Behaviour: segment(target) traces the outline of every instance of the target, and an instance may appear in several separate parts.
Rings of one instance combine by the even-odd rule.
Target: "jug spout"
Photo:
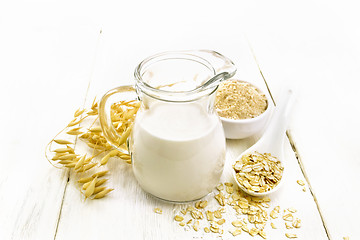
[[[236,68],[233,62],[228,58],[217,52],[210,50],[192,50],[190,51],[164,52],[150,57],[140,63],[135,70],[136,88],[147,95],[155,98],[173,102],[182,101],[190,101],[209,94],[214,91],[220,82],[233,76],[236,72]]]
[[[221,54],[215,51],[209,50],[197,50],[197,55],[201,57],[211,64],[210,65],[214,68],[214,76],[208,80],[201,86],[199,87],[203,90],[215,87],[216,86],[222,81],[230,78],[234,76],[237,70],[234,63],[228,58]]]

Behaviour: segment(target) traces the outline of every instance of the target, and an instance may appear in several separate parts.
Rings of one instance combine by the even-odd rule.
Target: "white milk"
[[[225,158],[225,139],[222,127],[220,122],[216,115],[212,114],[210,115],[205,112],[200,105],[194,103],[190,104],[170,103],[160,103],[154,105],[148,110],[139,112],[136,118],[136,122],[132,134],[132,154],[134,174],[142,188],[146,191],[160,198],[173,201],[188,201],[198,199],[211,192],[218,183],[223,170]]]

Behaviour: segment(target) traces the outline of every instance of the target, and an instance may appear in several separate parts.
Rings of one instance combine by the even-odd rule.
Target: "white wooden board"
[[[56,239],[67,239],[70,231],[74,238],[84,238],[95,239],[100,238],[115,239],[119,237],[126,239],[176,239],[211,238],[216,239],[219,235],[211,234],[206,234],[202,231],[185,231],[173,219],[174,215],[180,210],[181,206],[163,202],[148,195],[141,190],[134,177],[130,166],[114,159],[110,166],[112,176],[109,184],[117,190],[107,198],[99,201],[83,201],[76,187],[70,179],[70,184],[66,190],[63,206]],[[284,208],[293,207],[298,209],[300,218],[303,219],[303,227],[295,232],[303,239],[327,239],[317,208],[309,191],[303,192],[301,187],[295,181],[304,178],[289,144],[285,146],[290,175],[283,189],[272,196],[273,200],[272,207],[279,205]],[[231,53],[244,69],[239,68],[238,77],[244,79],[250,79],[264,88],[264,84],[244,39],[238,34],[234,40],[238,44],[230,46],[219,45],[226,50],[237,49]],[[90,84],[89,96],[87,98],[90,104],[93,94],[103,93],[108,89],[123,84],[132,83],[132,78],[125,75],[120,79],[111,79],[113,72],[119,70],[106,67],[106,71],[102,69],[103,65],[99,63],[99,67],[93,75],[96,76]],[[250,138],[245,140],[233,141],[228,141],[227,169],[222,177],[222,181],[232,181],[230,173],[231,162],[244,150],[253,144],[256,138]],[[102,53],[98,53],[103,61],[116,61],[116,54],[122,46],[116,46],[110,43],[116,42],[122,35],[110,34],[103,30],[101,44]],[[133,59],[141,54],[135,51],[130,55],[123,51],[123,56],[130,59],[128,63],[122,62],[121,68],[131,72],[137,62],[147,56],[140,56],[137,60]],[[284,226],[279,226],[280,230],[268,231],[269,238],[278,238],[286,236]],[[231,228],[231,221],[237,216],[229,214],[226,230]],[[164,210],[162,215],[157,215],[153,211],[156,206]],[[222,237],[226,239],[232,239],[231,235],[226,231]],[[247,239],[252,239],[252,237],[243,233],[242,238]],[[211,194],[207,199],[217,202]],[[111,76],[108,81],[107,75]],[[131,66],[133,61],[135,65]]]
[[[313,25],[322,7],[319,3],[315,9],[310,2],[294,5],[281,1],[273,5],[264,1],[260,3],[231,2],[223,4],[202,1],[181,3],[132,1],[125,5],[111,1],[100,5],[81,1],[65,1],[61,4],[36,2],[0,4],[0,29],[3,34],[0,41],[0,99],[3,104],[1,122],[3,128],[1,141],[0,194],[0,239],[176,239],[217,238],[216,235],[183,230],[172,220],[179,206],[158,201],[144,193],[135,182],[130,165],[114,161],[110,163],[112,177],[108,185],[116,189],[107,199],[84,202],[68,172],[53,168],[44,158],[43,151],[46,144],[72,117],[73,110],[85,104],[89,105],[94,97],[99,96],[112,87],[131,83],[134,67],[145,57],[158,52],[168,50],[205,48],[217,50],[232,59],[238,67],[237,77],[252,81],[266,88],[243,37],[243,31],[248,36],[275,99],[284,83],[289,79],[300,84],[291,132],[328,227],[331,239],[339,239],[347,234],[354,240],[359,234],[355,220],[359,213],[356,197],[343,200],[349,190],[357,189],[356,175],[359,168],[357,152],[358,146],[356,137],[359,133],[355,115],[348,121],[341,116],[356,109],[356,103],[358,51],[355,40],[342,43],[350,36],[355,39],[360,36],[355,32],[349,35],[352,17],[345,18],[345,31],[331,32],[334,26],[338,31],[342,25],[335,20],[328,24],[332,12],[345,17],[346,7],[337,9],[333,2],[329,8],[325,19]],[[290,145],[287,141],[284,147],[291,174],[282,189],[272,196],[271,206],[296,207],[303,226],[295,231],[301,239],[328,239],[316,204],[310,191],[303,192],[295,180],[304,178]],[[236,156],[256,142],[256,138],[227,141],[227,168]],[[268,229],[268,239],[284,239],[284,225],[277,230]],[[324,180],[329,176],[338,176],[351,182],[344,187],[343,181],[334,181],[324,186]],[[161,207],[164,212],[161,216],[153,212],[154,207]],[[334,106],[342,114],[334,119],[332,114]],[[311,91],[302,83],[313,84],[315,88]],[[230,180],[227,169],[223,177],[224,182]],[[246,239],[254,239],[244,233],[239,237]],[[227,232],[222,239],[233,239]],[[325,107],[319,115],[316,107]],[[327,91],[319,91],[325,83]],[[347,84],[338,85],[338,79]],[[304,22],[303,12],[308,13]],[[335,152],[328,153],[329,146]],[[344,98],[349,105],[342,104]],[[340,157],[343,163],[338,165]]]
[[[252,23],[247,30],[247,34],[253,46],[256,56],[270,87],[275,93],[279,91],[284,83],[293,86],[297,91],[297,101],[294,108],[291,126],[291,133],[324,217],[331,239],[341,239],[346,236],[355,239],[360,239],[360,230],[355,219],[360,213],[358,199],[360,160],[358,152],[360,146],[358,137],[360,133],[359,120],[360,110],[358,103],[360,53],[359,43],[358,15],[353,12],[357,7],[355,3],[349,2],[330,2],[325,4],[311,2],[303,2],[296,4],[282,1],[277,4],[265,3],[260,7],[254,4],[249,10],[256,9],[256,13],[248,20]],[[268,8],[280,8],[288,9],[275,15]],[[265,22],[260,20],[260,16],[269,20]]]

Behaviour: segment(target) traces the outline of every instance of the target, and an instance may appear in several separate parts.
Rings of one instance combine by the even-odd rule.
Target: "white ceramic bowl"
[[[260,115],[256,117],[249,119],[245,119],[235,120],[227,118],[221,117],[219,118],[221,119],[225,134],[226,139],[241,139],[249,137],[257,133],[264,128],[271,114],[272,104],[271,99],[268,94],[263,92],[260,88],[253,84],[254,83],[246,82],[248,83],[255,87],[259,92],[264,93],[267,99],[268,105],[266,110]],[[242,79],[238,81],[245,82]]]

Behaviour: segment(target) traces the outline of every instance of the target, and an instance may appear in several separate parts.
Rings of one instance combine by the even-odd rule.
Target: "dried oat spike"
[[[89,129],[90,132],[95,133],[101,133],[102,131],[101,127],[92,127],[94,128]]]
[[[74,162],[71,160],[60,160],[58,163],[65,165],[72,163]]]
[[[94,109],[98,107],[98,103],[96,101],[96,97],[95,97],[92,103],[91,109]]]
[[[77,172],[86,172],[87,171],[91,169],[97,165],[97,163],[90,163],[88,164],[87,164],[84,166],[83,167],[81,170],[81,171],[80,170]]]
[[[86,189],[85,192],[85,197],[88,198],[93,194],[95,189],[95,185],[97,181],[97,177],[95,178],[91,181],[89,185]]]
[[[80,115],[84,113],[85,109],[83,109],[81,110],[80,108],[76,110],[74,114],[75,119],[76,118],[80,116]]]
[[[75,162],[71,162],[73,163],[69,163],[65,165],[65,167],[70,168],[74,168],[76,164]]]
[[[54,157],[51,159],[55,161],[57,160],[61,160],[59,158],[62,156],[69,154],[67,153],[56,153]]]
[[[97,181],[95,185],[96,187],[100,186],[109,180],[107,179],[101,179]]]
[[[76,164],[74,168],[76,170],[77,170],[84,165],[85,157],[86,159],[86,154],[82,156]]]
[[[113,150],[111,151],[101,159],[100,164],[103,165],[107,164],[108,161],[110,157],[113,157],[119,153],[119,151],[117,150]]]
[[[115,189],[106,189],[98,193],[94,196],[94,199],[99,199],[104,197],[110,192],[114,190]]]
[[[82,119],[78,119],[76,118],[72,120],[67,126],[68,127],[72,127],[82,122],[84,120]]]
[[[75,154],[67,154],[63,155],[59,157],[58,156],[58,160],[73,160],[79,155]]]
[[[68,133],[66,134],[73,135],[78,135],[84,133],[78,130],[71,130],[65,133]]]
[[[69,153],[73,151],[73,149],[71,148],[57,148],[59,149],[55,149],[54,152],[57,153]]]
[[[128,154],[118,154],[121,159],[126,160],[130,160],[131,158],[132,157]]]
[[[86,178],[80,178],[78,181],[78,183],[87,183],[93,180],[93,177],[88,177]]]
[[[92,175],[92,176],[94,179],[97,175],[97,177],[101,177],[105,175],[110,171],[106,170],[104,171],[98,172]]]
[[[95,187],[99,187],[100,186],[109,180],[107,179],[98,179],[94,182],[96,182],[95,185]],[[82,189],[85,190],[88,188],[91,183],[92,182],[88,182],[84,184]],[[97,178],[96,176],[94,179]]]
[[[106,189],[106,187],[95,187],[93,195],[94,194],[96,194]]]
[[[59,139],[55,139],[54,142],[58,144],[67,145],[74,144],[72,142],[65,140]]]

